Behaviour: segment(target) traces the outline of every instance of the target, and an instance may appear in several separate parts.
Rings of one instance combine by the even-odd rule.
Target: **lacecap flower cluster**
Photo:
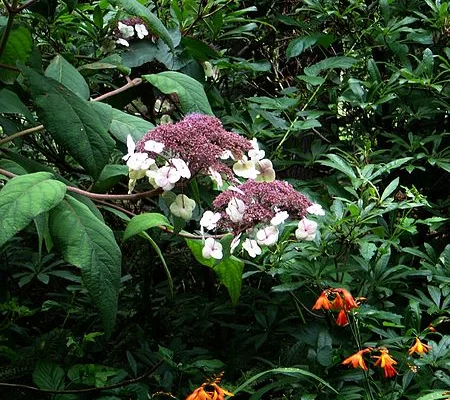
[[[129,169],[129,193],[133,191],[138,180],[147,179],[152,186],[166,192],[183,187],[186,182],[194,177],[206,176],[218,190],[228,186],[213,202],[213,210],[205,211],[200,220],[200,231],[204,240],[203,253],[204,258],[223,259],[223,245],[211,235],[206,235],[206,231],[230,232],[235,236],[231,244],[231,253],[240,245],[252,258],[262,254],[262,247],[275,245],[279,238],[279,227],[289,219],[299,221],[295,234],[298,240],[312,241],[316,238],[318,223],[305,217],[309,214],[320,216],[326,214],[321,206],[313,203],[302,194],[298,192],[287,182],[276,180],[272,162],[265,157],[265,151],[260,148],[256,139],[249,140],[236,133],[225,130],[218,118],[201,114],[195,113],[174,124],[162,124],[148,132],[135,144],[130,135],[127,140],[128,153],[123,157]],[[184,194],[178,194],[169,207],[172,214],[185,220],[190,220],[197,205],[194,201]]]

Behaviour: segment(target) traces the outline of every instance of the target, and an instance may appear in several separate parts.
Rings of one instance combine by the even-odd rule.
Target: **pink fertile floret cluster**
[[[270,182],[256,182],[252,180],[251,179],[233,189],[229,189],[217,196],[213,203],[216,211],[221,213],[222,217],[218,224],[220,227],[232,229],[236,234],[254,226],[259,223],[269,223],[278,211],[286,211],[292,219],[302,219],[307,213],[306,209],[313,203],[302,194],[296,191],[289,183],[277,180]],[[225,210],[228,205],[234,197],[243,201],[245,205],[245,210],[242,219],[238,222],[233,222]]]
[[[218,118],[201,114],[195,113],[187,116],[182,120],[173,124],[162,124],[145,134],[143,138],[136,143],[136,150],[139,152],[147,152],[151,158],[158,155],[145,151],[144,146],[146,141],[151,140],[163,143],[165,147],[165,151],[170,151],[173,157],[177,157],[183,159],[188,165],[192,175],[199,174],[209,174],[209,168],[219,173],[223,173],[232,180],[233,174],[230,168],[220,158],[226,150],[230,151],[236,159],[241,159],[246,152],[252,149],[251,143],[245,138],[236,133],[226,131],[223,127],[221,122]]]

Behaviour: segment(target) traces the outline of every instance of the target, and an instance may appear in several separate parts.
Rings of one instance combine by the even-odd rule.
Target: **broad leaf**
[[[45,71],[45,75],[59,82],[65,86],[84,100],[88,100],[90,95],[89,87],[81,74],[79,73],[77,69],[64,59],[61,55],[57,55],[50,63]]]
[[[21,230],[25,228],[36,216],[51,209],[61,202],[64,197],[66,190],[66,185],[54,179],[52,174],[47,172],[40,172],[32,174],[18,176],[8,181],[0,192],[0,246]]]
[[[226,287],[228,291],[233,305],[236,306],[239,298],[242,284],[242,274],[244,267],[244,262],[235,257],[231,256],[218,264],[213,268],[217,274],[219,278],[221,283]]]
[[[33,115],[17,95],[17,94],[11,91],[3,88],[0,92],[0,113],[9,114],[21,114],[30,122],[34,123],[35,121]]]
[[[27,61],[32,51],[33,42],[30,30],[26,27],[21,25],[22,26],[15,26],[10,32],[6,46],[0,58],[0,63],[16,67],[16,62],[23,62]],[[0,68],[0,81],[7,84],[13,84],[20,72],[3,68]],[[3,35],[3,31],[2,29],[1,35]]]
[[[176,93],[178,95],[181,105],[182,110],[186,113],[199,112],[204,114],[213,115],[212,111],[202,84],[190,77],[181,73],[173,71],[166,71],[158,74],[144,75],[143,77],[162,92],[166,94]]]
[[[112,230],[96,217],[87,206],[70,196],[66,196],[64,200],[50,212],[49,229],[57,249],[61,252],[65,260],[81,269],[82,281],[100,312],[107,337],[111,334],[116,317],[119,287],[120,287],[121,253],[115,239]]]
[[[154,128],[154,125],[147,121],[113,108],[112,111],[112,119],[110,127],[110,131],[113,136],[119,141],[123,143],[127,143],[127,136],[131,135],[135,142],[142,138],[145,133]]]
[[[21,67],[26,83],[30,89],[32,97],[36,105],[38,115],[41,121],[57,143],[65,147],[71,156],[96,179],[107,163],[115,142],[108,133],[104,121],[99,116],[96,110],[86,101],[80,98],[64,86],[51,78],[46,77],[27,67]]]
[[[131,15],[141,17],[146,23],[150,31],[156,34],[173,50],[174,47],[171,36],[166,28],[158,18],[146,7],[140,3],[136,0],[112,0],[109,2],[116,6],[120,6]]]
[[[60,390],[64,388],[64,380],[65,374],[63,369],[59,366],[53,363],[46,360],[39,360],[32,374],[34,383],[41,389],[54,390]]]
[[[128,224],[126,230],[125,230],[123,239],[126,240],[132,236],[144,232],[148,229],[160,226],[164,226],[171,227],[170,223],[164,215],[156,213],[144,213],[146,214],[141,214],[134,217],[131,220]]]

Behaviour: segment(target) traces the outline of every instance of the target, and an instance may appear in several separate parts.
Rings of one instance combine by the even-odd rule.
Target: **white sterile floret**
[[[242,235],[242,233],[240,233],[235,237],[234,237],[230,245],[230,253],[232,254],[238,246],[240,242],[240,239]]]
[[[210,175],[213,181],[216,182],[217,188],[219,188],[220,189],[223,185],[223,180],[221,174],[210,167],[209,170]]]
[[[127,162],[127,166],[128,166],[130,170],[136,171],[143,170],[148,170],[151,165],[155,163],[155,159],[149,158],[147,153],[133,153],[128,157]]]
[[[235,159],[231,151],[229,150],[224,150],[220,157],[220,159],[225,160],[230,159],[235,160]]]
[[[246,250],[248,254],[251,258],[255,258],[256,256],[261,254],[262,252],[261,248],[258,245],[257,241],[252,239],[246,238],[242,245],[245,251]]]
[[[222,244],[214,239],[210,237],[205,240],[204,246],[202,250],[202,253],[203,257],[207,259],[212,258],[217,259],[219,260],[223,258],[223,251]]]
[[[241,200],[235,197],[232,197],[228,204],[228,205],[225,211],[226,213],[230,218],[232,222],[238,222],[242,220],[246,207],[245,203]]]
[[[172,214],[183,219],[188,221],[192,218],[193,210],[195,209],[196,203],[195,201],[191,199],[187,196],[183,194],[178,194],[174,202],[170,206],[170,210]]]
[[[129,133],[127,136],[127,154],[122,157],[122,159],[126,161],[134,154],[136,146],[134,141],[131,135]]]
[[[213,213],[212,211],[206,210],[208,211],[205,211],[200,221],[200,225],[208,230],[212,230],[216,228],[217,224],[221,217],[221,213]]]
[[[275,226],[271,225],[257,231],[256,236],[257,242],[259,245],[263,245],[270,246],[275,245],[278,240],[279,231],[278,230]]]
[[[316,204],[313,204],[306,209],[307,212],[314,215],[323,216],[325,215],[325,212],[320,204],[314,203]]]
[[[175,185],[175,183],[179,181],[181,177],[179,173],[175,168],[168,166],[163,166],[156,171],[150,175],[154,178],[155,184],[160,187],[165,191],[172,190]]]
[[[191,177],[191,173],[187,165],[184,160],[178,158],[174,158],[168,161],[174,166],[174,167],[180,175],[180,176],[188,179]]]
[[[118,23],[118,28],[121,35],[123,39],[126,39],[131,37],[134,36],[134,28],[135,27],[124,24],[121,22]]]
[[[264,158],[265,154],[265,151],[259,149],[259,146],[257,141],[256,138],[255,138],[250,141],[250,142],[253,148],[250,151],[249,149],[248,155],[252,161],[256,162]]]
[[[129,47],[129,45],[128,41],[124,40],[126,39],[120,38],[116,40],[116,43],[124,46]]]
[[[318,224],[314,221],[310,220],[305,217],[298,223],[298,228],[295,232],[295,235],[298,240],[312,241],[315,238],[317,230]]]
[[[141,24],[136,24],[134,27],[136,31],[137,35],[139,39],[142,39],[149,34],[147,29],[145,25]]]
[[[147,151],[153,152],[159,154],[163,151],[164,147],[164,143],[159,142],[151,140],[149,140],[144,143],[144,149]]]
[[[270,220],[271,225],[276,226],[282,224],[288,217],[289,219],[289,215],[287,211],[280,211],[275,214],[275,216]]]
[[[249,160],[244,156],[241,160],[237,161],[233,166],[233,170],[236,175],[247,179],[256,179],[259,173],[256,169],[255,161]]]
[[[256,178],[255,180],[259,182],[271,182],[275,180],[275,170],[273,169],[273,165],[271,161],[268,159],[265,159],[258,161],[255,163],[255,167],[259,174]]]

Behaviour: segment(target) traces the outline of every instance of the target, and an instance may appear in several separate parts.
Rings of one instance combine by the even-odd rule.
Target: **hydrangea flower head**
[[[151,141],[164,144],[164,151],[170,153],[172,158],[177,158],[182,160],[188,165],[192,175],[202,174],[209,175],[214,171],[214,180],[219,181],[218,174],[223,174],[233,180],[233,174],[230,168],[220,157],[227,151],[238,160],[244,158],[244,153],[252,149],[252,145],[250,141],[236,133],[230,132],[224,129],[220,120],[216,117],[195,113],[187,116],[177,123],[160,125],[148,132],[136,145],[136,150],[140,152],[146,152],[145,143]],[[150,151],[148,155],[154,159],[157,155]]]
[[[217,196],[213,203],[214,208],[217,212],[221,212],[223,218],[218,222],[222,228],[233,230],[235,232],[241,232],[260,223],[270,224],[271,220],[282,211],[286,211],[293,219],[302,219],[306,214],[306,210],[312,203],[303,195],[295,190],[289,183],[277,180],[270,182],[257,182],[249,180],[235,188],[230,188]],[[235,218],[235,216],[226,211],[231,203],[233,204],[232,199],[240,200],[239,204],[246,205],[240,208],[242,215],[240,219]]]

